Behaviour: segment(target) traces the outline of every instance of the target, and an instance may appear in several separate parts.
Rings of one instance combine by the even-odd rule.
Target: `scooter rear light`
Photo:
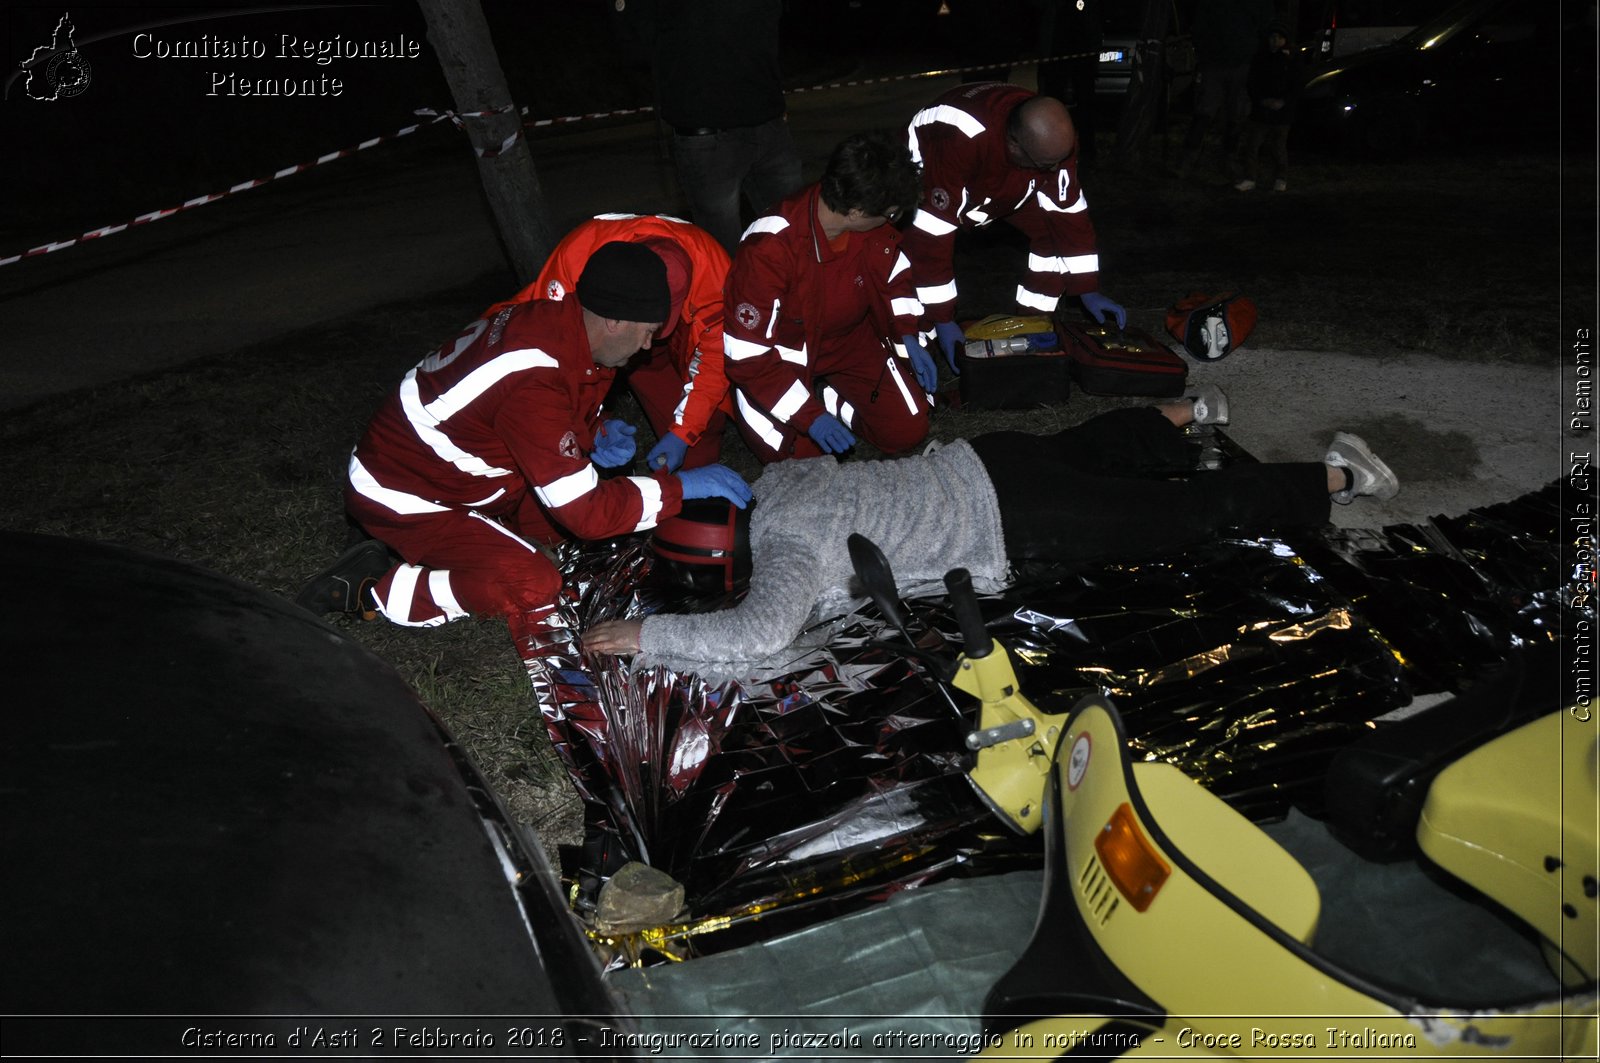
[[[1171,873],[1170,866],[1153,847],[1140,828],[1129,804],[1120,804],[1095,838],[1094,847],[1109,878],[1136,911],[1144,912]]]

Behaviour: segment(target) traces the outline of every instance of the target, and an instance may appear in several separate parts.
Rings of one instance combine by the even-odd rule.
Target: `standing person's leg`
[[[1248,74],[1248,64],[1225,68],[1224,102],[1220,112],[1223,122],[1223,153],[1230,178],[1238,179],[1239,175],[1237,158],[1243,129],[1250,111],[1250,104],[1247,86]]]
[[[743,195],[757,217],[767,213],[780,201],[800,189],[803,183],[802,160],[786,118],[781,116],[753,129],[754,149],[753,158],[743,177]]]
[[[1275,169],[1273,191],[1287,191],[1287,179],[1289,164],[1287,144],[1290,127],[1287,123],[1271,126],[1268,133],[1269,148]]]
[[[731,253],[735,250],[742,233],[740,209],[741,184],[754,156],[755,145],[753,130],[727,130],[696,134],[675,132],[672,141],[672,154],[680,188],[689,205],[690,220],[716,238]]]
[[[914,377],[908,360],[897,357],[892,347],[874,333],[869,324],[865,323],[847,335],[830,341],[827,352],[816,364],[816,375],[824,384],[820,396],[825,406],[859,437],[889,455],[911,450],[927,438],[930,407],[927,396]]]
[[[1259,174],[1259,155],[1263,140],[1267,133],[1267,127],[1263,124],[1251,119],[1246,124],[1239,151],[1239,171],[1243,178],[1235,187],[1241,191],[1250,191],[1257,186]]]

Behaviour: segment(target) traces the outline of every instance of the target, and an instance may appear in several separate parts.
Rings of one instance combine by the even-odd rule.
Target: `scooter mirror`
[[[898,596],[892,568],[882,550],[871,540],[857,533],[851,533],[846,541],[855,575],[887,621],[909,641],[913,641],[908,629],[904,607]]]

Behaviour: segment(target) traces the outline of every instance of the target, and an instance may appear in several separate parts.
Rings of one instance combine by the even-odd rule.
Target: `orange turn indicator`
[[[1119,805],[1095,839],[1095,849],[1106,872],[1119,891],[1137,911],[1144,912],[1171,873],[1170,866],[1153,847],[1140,828],[1129,804],[1125,802]]]

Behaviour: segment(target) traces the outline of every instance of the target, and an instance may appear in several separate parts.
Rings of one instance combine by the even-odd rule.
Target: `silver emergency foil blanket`
[[[976,705],[906,654],[869,604],[799,640],[785,672],[718,681],[659,665],[634,669],[623,659],[581,653],[575,634],[603,618],[643,615],[666,606],[646,588],[649,552],[637,538],[562,548],[565,593],[550,625],[511,624],[548,730],[589,810],[591,842],[579,871],[595,882],[624,858],[645,861],[686,885],[688,911],[645,943],[656,953],[710,952],[770,936],[946,874],[1015,868],[1033,851],[986,814],[966,782],[964,742]],[[1028,573],[1015,588],[981,602],[990,628],[1012,652],[1024,690],[1046,711],[1065,711],[1084,693],[1103,690],[1119,706],[1138,755],[1172,762],[1255,820],[1282,818],[1293,802],[1316,810],[1325,765],[1334,752],[1416,694],[1464,688],[1522,646],[1553,642],[1571,614],[1558,543],[1563,517],[1559,490],[1551,488],[1456,518],[1357,532],[1328,529],[1291,538],[1218,541],[1153,560]],[[909,600],[927,643],[955,650],[958,630],[942,597]]]

